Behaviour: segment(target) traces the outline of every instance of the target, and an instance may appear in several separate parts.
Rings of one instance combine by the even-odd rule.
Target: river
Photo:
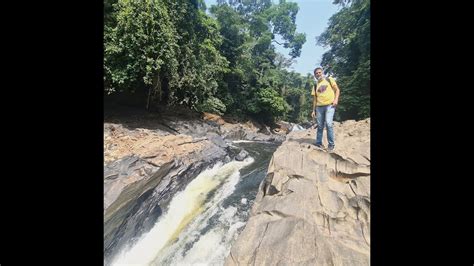
[[[123,246],[116,257],[111,260],[113,265],[223,265],[233,243],[245,226],[249,216],[250,209],[255,199],[260,182],[264,179],[271,157],[279,144],[247,141],[237,141],[232,144],[237,148],[244,148],[250,155],[243,161],[232,161],[225,164],[221,162],[202,172],[181,191],[174,195],[169,205],[168,211],[159,217],[154,226],[131,244]]]

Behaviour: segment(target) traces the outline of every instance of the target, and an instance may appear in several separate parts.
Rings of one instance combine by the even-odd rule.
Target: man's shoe
[[[315,145],[317,149],[323,150],[326,148],[321,144],[317,144]]]
[[[334,146],[329,146],[328,149],[329,152],[333,152],[335,148]]]

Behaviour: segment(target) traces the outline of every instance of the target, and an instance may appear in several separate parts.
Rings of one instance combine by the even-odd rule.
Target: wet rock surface
[[[270,131],[266,132],[251,122],[245,123],[229,123],[219,116],[208,114],[199,115],[183,111],[157,114],[131,111],[126,114],[107,115],[104,124],[104,242],[105,264],[110,263],[110,259],[127,243],[133,243],[139,235],[149,230],[161,214],[165,212],[173,195],[182,189],[203,170],[219,161],[227,162],[233,159],[242,160],[249,155],[244,151],[237,150],[229,144],[234,140],[256,140],[274,142],[282,142],[285,138],[285,134],[275,134]]]

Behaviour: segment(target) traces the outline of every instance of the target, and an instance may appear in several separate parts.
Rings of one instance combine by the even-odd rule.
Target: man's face
[[[315,77],[319,80],[322,76],[322,70],[321,69],[317,69],[314,73]]]

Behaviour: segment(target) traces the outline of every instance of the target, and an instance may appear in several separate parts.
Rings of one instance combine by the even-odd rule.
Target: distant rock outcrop
[[[335,123],[336,150],[332,153],[315,149],[315,129],[310,129],[291,132],[284,143],[276,150],[270,163],[266,178],[261,183],[249,220],[233,246],[224,265],[370,265],[370,119],[360,121],[347,121],[343,123]]]

